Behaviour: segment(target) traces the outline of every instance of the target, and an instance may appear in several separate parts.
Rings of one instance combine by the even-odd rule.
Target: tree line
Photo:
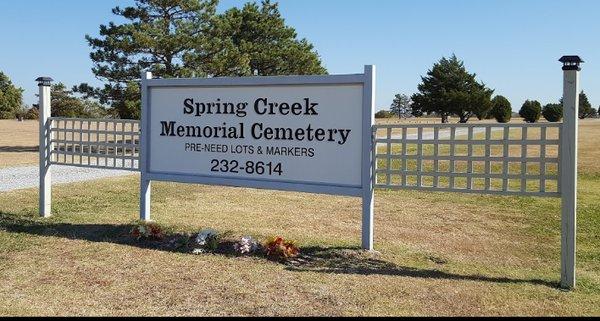
[[[87,99],[82,99],[74,95],[72,91],[68,90],[65,85],[61,83],[51,85],[51,110],[52,116],[67,117],[102,118],[107,116],[108,112],[102,105],[95,101]],[[22,95],[23,89],[15,86],[7,75],[0,71],[0,119],[29,119],[31,120],[39,118],[39,111],[37,105],[31,106],[24,104]]]
[[[474,117],[478,119],[494,119],[501,123],[509,122],[513,115],[512,106],[508,99],[501,95],[497,95],[492,98],[494,90],[489,88],[483,83],[476,80],[476,74],[467,72],[463,62],[453,55],[449,58],[443,58],[434,64],[425,76],[421,77],[421,82],[418,86],[418,92],[410,96],[403,94],[396,95],[389,109],[377,112],[376,117],[381,118],[397,117],[402,118],[429,116],[440,117],[442,123],[447,123],[451,116],[457,117],[460,123],[465,123]],[[526,100],[517,114],[527,122],[537,122],[542,115],[547,121],[556,122],[563,118],[562,99],[557,103],[550,103],[543,106],[536,100]],[[598,110],[592,107],[586,95],[583,91],[579,94],[579,119],[598,117]]]

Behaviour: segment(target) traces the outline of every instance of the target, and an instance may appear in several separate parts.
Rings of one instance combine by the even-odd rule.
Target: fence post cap
[[[562,69],[565,70],[577,70],[577,71],[581,70],[580,65],[580,64],[584,62],[579,56],[575,55],[565,55],[560,58],[559,61],[563,63],[563,65]]]
[[[50,77],[38,77],[35,81],[39,82],[38,83],[38,86],[50,86],[53,79]]]

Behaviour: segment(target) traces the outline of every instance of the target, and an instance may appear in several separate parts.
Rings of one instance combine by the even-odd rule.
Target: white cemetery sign
[[[140,168],[142,175],[141,219],[149,220],[150,180],[251,187],[364,197],[363,246],[372,250],[372,138],[374,87],[374,67],[366,65],[364,74],[340,75],[186,79],[153,79],[150,73],[144,73],[142,83],[142,124]]]

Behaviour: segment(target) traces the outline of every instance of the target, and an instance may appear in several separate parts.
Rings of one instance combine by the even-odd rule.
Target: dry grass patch
[[[28,120],[21,122],[14,120],[0,120],[0,168],[4,167],[36,164],[38,160],[38,128],[39,124],[37,120]]]
[[[215,254],[195,255],[145,248],[127,239],[126,232],[137,216],[138,177],[132,176],[108,180],[56,186],[54,197],[54,217],[48,220],[36,218],[36,191],[30,190],[0,194],[0,267],[4,279],[0,287],[0,313],[7,315],[421,315],[548,315],[599,314],[600,310],[593,302],[600,300],[600,280],[595,261],[598,245],[595,239],[598,205],[590,196],[581,201],[580,223],[588,227],[580,230],[579,289],[571,293],[562,292],[556,286],[559,269],[558,200],[432,193],[376,191],[376,249],[382,254],[369,254],[356,250],[360,240],[360,201],[354,198],[271,191],[165,183],[155,183],[153,187],[153,219],[173,231],[192,232],[208,226],[237,235],[251,234],[260,239],[279,234],[298,241],[305,256],[288,266],[256,257],[242,258]],[[581,189],[600,190],[600,182],[582,179]]]
[[[600,119],[590,119],[588,120],[581,120],[579,123],[579,140],[578,169],[580,173],[592,174],[596,174],[600,173],[600,150],[599,146],[600,142]]]

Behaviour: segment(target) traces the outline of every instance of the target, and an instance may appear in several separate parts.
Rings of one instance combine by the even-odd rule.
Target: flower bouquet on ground
[[[221,233],[213,229],[204,229],[199,232],[195,238],[194,243],[194,248],[191,253],[197,254],[209,252],[214,252],[218,251],[222,241],[226,236],[227,238],[228,233]]]
[[[149,240],[158,241],[164,239],[165,235],[163,230],[158,224],[154,223],[140,223],[133,227],[130,233],[132,236],[138,240],[146,239]]]
[[[267,256],[272,259],[280,260],[284,261],[295,257],[299,254],[299,250],[294,241],[286,240],[279,236],[269,239],[265,245],[265,252]]]
[[[243,236],[240,241],[236,242],[233,246],[235,253],[239,255],[245,255],[252,254],[258,251],[260,247],[260,245],[255,239],[250,236]]]

